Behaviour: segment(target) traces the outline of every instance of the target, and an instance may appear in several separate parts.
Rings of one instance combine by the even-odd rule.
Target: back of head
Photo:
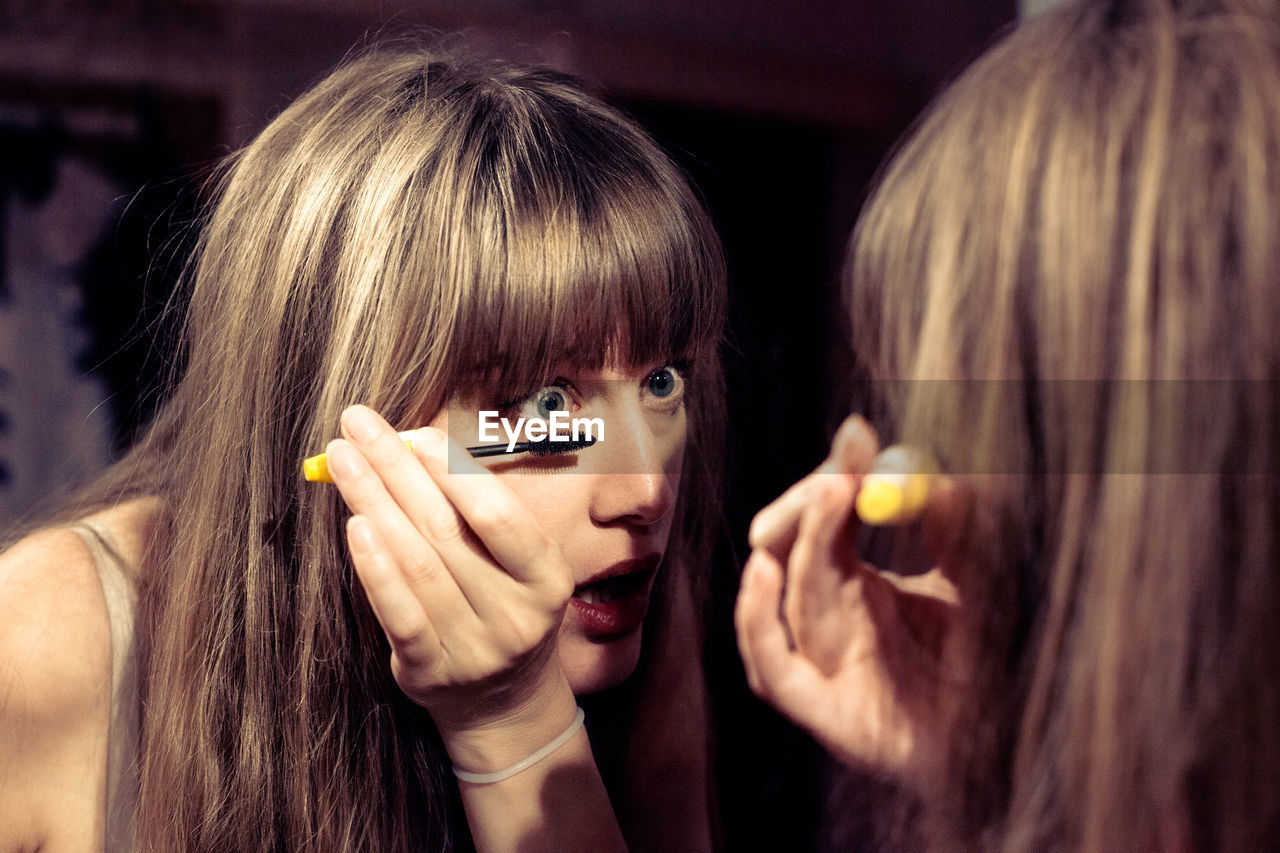
[[[1280,825],[1280,676],[1280,584],[1276,579],[1280,408],[1280,293],[1280,22],[1264,3],[1151,1],[1081,3],[1027,22],[984,56],[943,96],[891,164],[856,233],[849,264],[855,348],[886,398],[896,437],[933,449],[945,471],[964,478],[979,499],[970,544],[973,569],[962,579],[979,674],[955,699],[951,787],[940,795],[942,820],[963,838],[1003,849],[1261,849],[1276,845]]]

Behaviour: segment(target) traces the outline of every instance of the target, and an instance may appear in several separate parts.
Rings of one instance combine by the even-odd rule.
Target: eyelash
[[[657,369],[668,368],[674,368],[680,375],[684,381],[687,388],[692,380],[694,371],[694,363],[692,359],[686,358],[671,361],[663,365]]]
[[[499,403],[496,407],[505,414],[509,414],[529,403],[544,389],[554,387],[564,392],[571,406],[577,407],[581,398],[579,391],[573,382],[566,377],[560,376],[523,394]],[[641,382],[645,386],[657,372],[669,368],[676,373],[681,383],[681,392],[673,402],[685,405],[693,379],[693,362],[689,359],[680,359],[667,362],[645,374]],[[665,398],[655,398],[661,400]]]
[[[512,399],[499,403],[497,408],[504,413],[509,413],[521,407],[530,401],[541,391],[550,387],[555,387],[565,392],[571,403],[575,405],[580,398],[578,391],[572,382],[564,377],[558,377],[549,382],[543,383],[531,390]]]

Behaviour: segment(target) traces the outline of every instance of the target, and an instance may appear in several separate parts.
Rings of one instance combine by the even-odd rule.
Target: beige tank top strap
[[[133,848],[133,827],[138,795],[138,754],[139,710],[134,633],[136,606],[136,589],[121,557],[103,532],[86,522],[71,525],[91,554],[102,584],[110,628],[112,684],[107,771],[106,853],[129,853]]]

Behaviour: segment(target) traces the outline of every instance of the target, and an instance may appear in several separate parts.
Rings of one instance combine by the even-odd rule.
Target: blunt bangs
[[[517,223],[511,230],[505,258],[480,276],[479,286],[461,289],[465,300],[458,313],[461,323],[450,358],[454,376],[465,377],[470,373],[509,397],[546,381],[566,366],[596,370],[608,362],[637,366],[695,357],[719,332],[723,307],[714,247],[679,210],[660,210],[660,198],[638,198],[633,205],[599,205],[584,222],[577,211],[548,222]]]
[[[483,109],[457,108],[481,117],[467,126],[460,122],[455,143],[465,150],[464,165],[435,196],[449,206],[445,226],[433,236],[441,241],[423,281],[445,301],[431,314],[437,327],[442,316],[451,316],[453,328],[432,340],[440,370],[451,379],[453,397],[480,390],[489,398],[519,397],[567,367],[594,369],[609,363],[644,365],[695,358],[717,343],[724,317],[724,264],[715,230],[682,174],[651,140],[635,131],[620,115],[580,98],[558,74],[539,70],[489,87],[474,87],[460,96],[486,99]],[[438,223],[441,210],[423,214]]]

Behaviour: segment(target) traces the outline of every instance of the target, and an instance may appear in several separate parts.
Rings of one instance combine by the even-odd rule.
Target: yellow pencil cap
[[[326,453],[307,458],[303,462],[303,476],[306,481],[316,482],[331,483],[332,479],[328,469]]]
[[[864,523],[880,526],[904,524],[914,520],[920,515],[928,502],[930,487],[930,473],[935,469],[925,456],[909,448],[895,445],[887,449],[878,456],[871,472],[864,477],[855,501],[855,511]]]

